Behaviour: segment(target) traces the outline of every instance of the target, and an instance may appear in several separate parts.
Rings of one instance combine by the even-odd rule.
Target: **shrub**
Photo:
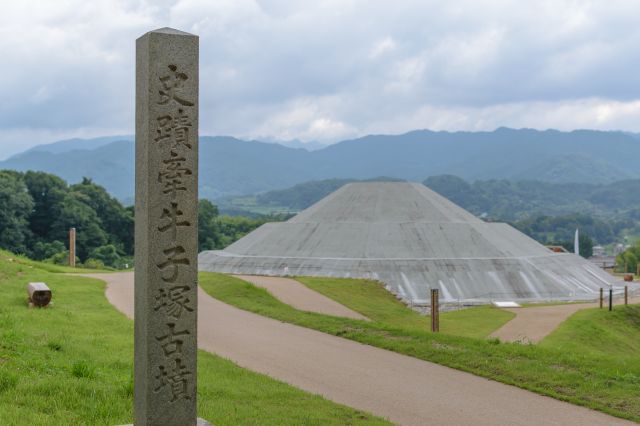
[[[36,260],[41,260],[48,259],[60,253],[66,255],[66,247],[61,241],[55,240],[51,242],[47,242],[39,241],[35,243],[31,257]]]
[[[121,259],[119,255],[115,246],[111,244],[98,247],[93,250],[90,255],[90,259],[94,259],[100,261],[104,265],[111,267],[117,267]]]
[[[104,269],[105,265],[101,260],[90,258],[82,266],[88,269]]]
[[[67,251],[63,252],[61,252],[54,255],[46,260],[46,262],[51,263],[58,265],[68,265],[69,263],[69,255]],[[80,259],[76,256],[76,264],[80,264]]]

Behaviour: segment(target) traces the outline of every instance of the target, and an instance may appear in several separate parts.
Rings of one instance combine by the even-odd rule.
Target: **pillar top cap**
[[[199,36],[193,34],[168,27],[162,27],[164,28],[160,28],[147,32],[143,37],[147,35],[156,34],[177,35],[188,36],[193,37],[197,37]]]

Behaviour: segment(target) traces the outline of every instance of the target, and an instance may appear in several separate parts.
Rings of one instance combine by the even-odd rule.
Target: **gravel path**
[[[198,330],[199,346],[203,349],[229,359],[241,366],[270,376],[310,392],[322,395],[331,400],[387,418],[396,423],[406,425],[611,425],[631,423],[591,410],[566,403],[435,364],[267,318],[235,308],[210,297],[199,289],[199,323]],[[133,314],[133,273],[115,273],[92,276],[108,282],[106,294],[109,301],[131,318]]]
[[[516,316],[500,328],[490,335],[493,337],[497,337],[504,341],[520,341],[536,343],[540,341],[552,332],[563,322],[569,317],[576,312],[583,309],[599,307],[599,303],[576,303],[575,304],[553,305],[549,306],[518,308],[508,308],[505,310],[515,313]],[[640,303],[640,297],[629,298],[629,303]],[[615,305],[623,304],[623,300],[615,300]],[[608,308],[608,300],[605,301],[603,310]]]
[[[317,292],[310,289],[296,280],[282,277],[274,277],[247,275],[236,275],[236,277],[268,290],[272,295],[281,301],[299,310],[319,313],[333,316],[337,316],[369,321],[367,317]]]

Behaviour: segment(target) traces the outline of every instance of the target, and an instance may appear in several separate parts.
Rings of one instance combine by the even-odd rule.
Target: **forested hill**
[[[125,207],[101,186],[86,178],[77,183],[70,185],[58,176],[42,172],[20,172],[0,170],[0,248],[35,259],[61,264],[68,264],[68,233],[70,228],[77,228],[77,262],[88,268],[124,268],[133,266],[134,234],[133,206]],[[207,200],[200,200],[198,206],[199,250],[219,249],[227,246],[267,221],[284,220],[287,216],[268,216],[256,218],[219,216],[217,207]]]
[[[538,181],[479,180],[470,182],[453,175],[430,176],[422,183],[479,217],[496,218],[505,221],[517,220],[537,215],[557,216],[579,212],[600,217],[614,218],[623,216],[640,219],[640,179],[628,180],[604,184],[578,183],[553,183]],[[262,211],[297,212],[306,208],[348,183],[358,181],[354,179],[329,179],[302,183],[286,189],[269,191],[248,196],[219,198],[219,206],[224,210],[245,210],[249,213],[256,213]],[[387,177],[369,179],[379,181],[395,180]]]
[[[580,213],[609,218],[621,217],[640,218],[640,179],[627,180],[604,184],[574,183],[553,183],[538,181],[479,180],[471,183],[453,175],[441,175],[428,178],[422,183],[478,216],[484,216],[509,220],[515,220],[536,215],[558,215]]]
[[[244,195],[285,188],[312,180],[337,179],[365,179],[382,176],[421,182],[427,176],[453,174],[470,181],[496,179],[519,180],[535,180],[554,183],[609,183],[626,179],[640,178],[640,170],[631,159],[640,158],[640,141],[633,135],[621,132],[581,131],[566,132],[500,128],[492,132],[435,132],[424,130],[398,135],[375,135],[342,142],[313,152],[255,141],[244,141],[229,137],[202,137],[200,147],[200,193],[202,197],[212,199],[232,195]],[[134,168],[134,148],[129,136],[112,142],[108,139],[66,142],[28,151],[0,163],[0,169],[48,171],[74,183],[88,176],[121,200],[131,202],[133,196]]]

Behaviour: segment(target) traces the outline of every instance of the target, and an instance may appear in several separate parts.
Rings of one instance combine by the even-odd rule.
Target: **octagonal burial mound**
[[[622,288],[622,284],[613,277],[579,256],[567,253],[555,253],[508,225],[501,223],[486,223],[421,184],[390,182],[349,183],[284,223],[267,223],[222,251],[205,251],[199,254],[200,270],[230,273],[278,276],[289,275],[365,278],[380,280],[391,291],[409,303],[427,303],[430,288],[439,288],[443,302],[505,300],[584,300],[596,298],[600,288],[612,285]]]

